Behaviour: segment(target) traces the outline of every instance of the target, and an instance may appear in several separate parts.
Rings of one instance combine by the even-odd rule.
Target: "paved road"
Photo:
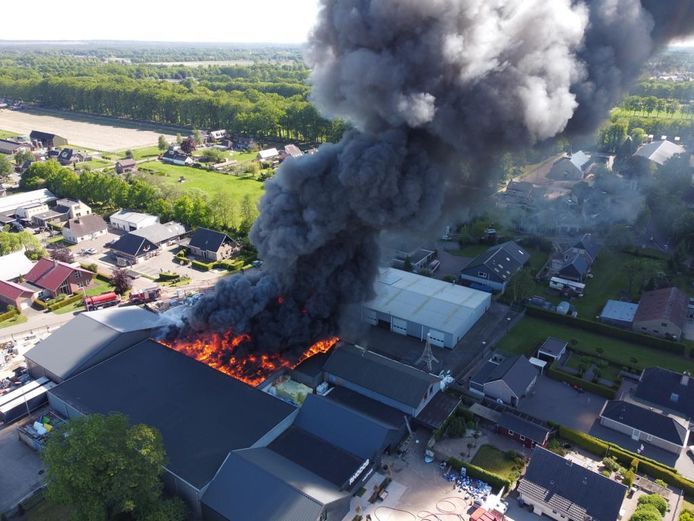
[[[61,314],[37,312],[34,310],[25,310],[24,312],[28,317],[28,322],[1,329],[0,330],[0,341],[6,341],[27,334],[43,332],[54,329],[61,326],[73,318],[75,314],[69,313]]]

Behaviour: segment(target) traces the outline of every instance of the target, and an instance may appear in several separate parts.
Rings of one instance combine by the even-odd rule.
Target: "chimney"
[[[684,371],[681,378],[680,382],[682,386],[688,386],[689,378],[690,378],[690,374],[688,371]]]

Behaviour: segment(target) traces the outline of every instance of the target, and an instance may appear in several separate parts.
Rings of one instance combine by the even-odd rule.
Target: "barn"
[[[375,285],[376,297],[362,306],[362,320],[369,324],[387,327],[394,333],[411,336],[424,341],[429,336],[432,344],[441,347],[453,348],[474,325],[490,307],[491,295],[485,292],[400,270],[390,268],[382,271]]]

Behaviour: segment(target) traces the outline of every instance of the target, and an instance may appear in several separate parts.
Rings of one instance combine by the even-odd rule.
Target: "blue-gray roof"
[[[663,408],[679,412],[687,418],[694,418],[694,378],[663,368],[648,368],[643,371],[641,378],[634,394],[638,399]]]
[[[678,421],[671,417],[625,401],[619,400],[613,400],[607,402],[602,412],[601,416],[651,435],[680,446],[683,446],[688,436],[688,429]]]
[[[638,304],[615,300],[608,300],[600,315],[600,320],[609,320],[628,323],[632,323],[636,314],[638,308]]]
[[[521,396],[529,386],[533,379],[537,377],[538,373],[537,369],[533,366],[527,358],[523,356],[509,357],[498,364],[490,361],[486,362],[482,367],[471,379],[471,383],[476,383],[481,385],[502,379],[506,384],[516,395]]]
[[[551,430],[535,422],[531,422],[513,414],[503,411],[497,424],[498,426],[514,432],[523,436],[541,445],[544,443]]]
[[[203,512],[208,508],[227,520],[299,521],[317,521],[325,506],[347,496],[333,485],[298,465],[267,448],[256,448],[231,452],[202,497]]]

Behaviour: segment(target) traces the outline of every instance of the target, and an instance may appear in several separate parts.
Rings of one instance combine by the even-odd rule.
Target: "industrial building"
[[[35,378],[46,377],[57,383],[72,377],[143,340],[150,337],[158,326],[158,318],[156,314],[137,307],[112,308],[82,313],[63,326],[26,353],[25,357],[30,374]]]
[[[485,292],[391,268],[382,271],[375,285],[376,297],[363,305],[361,310],[362,320],[371,325],[385,325],[394,333],[411,336],[423,340],[429,338],[432,344],[441,347],[453,348],[474,325],[491,306],[491,295]]]

